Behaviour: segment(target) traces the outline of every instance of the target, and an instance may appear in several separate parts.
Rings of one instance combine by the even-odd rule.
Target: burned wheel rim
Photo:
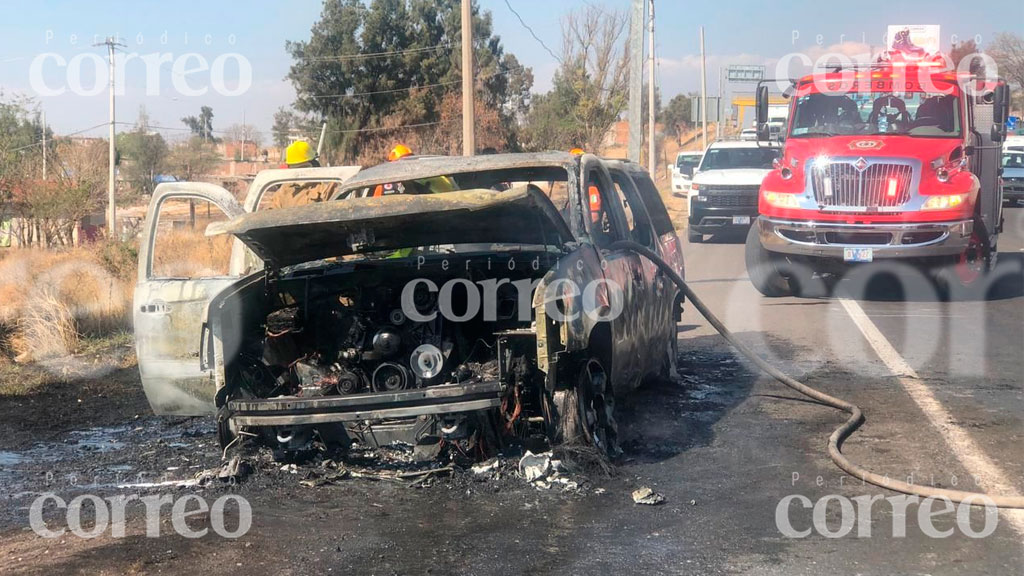
[[[577,406],[579,423],[588,442],[610,456],[616,456],[619,451],[617,440],[617,426],[614,416],[614,399],[606,372],[599,361],[593,358],[588,360],[581,366],[577,382]]]

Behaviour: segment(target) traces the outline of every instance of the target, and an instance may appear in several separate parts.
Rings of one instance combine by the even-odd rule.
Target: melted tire
[[[591,445],[603,454],[612,459],[622,453],[618,444],[618,430],[614,415],[614,398],[607,374],[600,361],[595,358],[590,358],[580,364],[575,388],[555,392],[554,402],[559,414],[558,433],[556,440],[560,443],[571,444],[575,443]]]

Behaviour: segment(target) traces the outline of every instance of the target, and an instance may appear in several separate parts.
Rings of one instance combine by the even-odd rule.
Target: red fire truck
[[[1002,225],[1002,202],[999,182],[1000,144],[1004,138],[1009,96],[1005,82],[948,70],[942,57],[906,60],[897,53],[882,57],[874,64],[853,68],[835,68],[798,79],[786,90],[790,111],[782,155],[760,186],[759,217],[746,239],[746,263],[751,282],[763,295],[774,296],[806,294],[823,279],[842,277],[850,267],[877,260],[896,259],[926,267],[944,291],[974,285],[995,263],[997,237]],[[768,87],[764,81],[757,88],[757,121],[760,140],[768,140]]]

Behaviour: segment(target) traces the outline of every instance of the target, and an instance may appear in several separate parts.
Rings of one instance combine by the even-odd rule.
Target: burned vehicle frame
[[[202,378],[185,387],[166,381],[175,394],[213,400],[221,445],[229,445],[243,430],[284,451],[302,450],[316,434],[326,443],[383,445],[398,441],[423,447],[452,446],[464,454],[484,455],[510,442],[585,440],[612,454],[616,447],[615,401],[647,378],[666,375],[675,364],[677,322],[682,304],[678,290],[655,266],[631,252],[608,249],[614,241],[628,239],[651,247],[683,274],[680,244],[649,175],[633,163],[553,152],[472,157],[412,158],[364,170],[342,183],[332,201],[278,210],[255,210],[255,203],[225,211],[228,219],[208,226],[206,236],[233,236],[236,279],[197,296],[207,301],[193,359]],[[146,392],[156,412],[185,413],[176,404],[170,409],[149,385]],[[150,227],[140,258],[140,269],[148,268],[155,227]],[[238,261],[261,263],[246,275]],[[440,180],[444,192],[430,190]]]

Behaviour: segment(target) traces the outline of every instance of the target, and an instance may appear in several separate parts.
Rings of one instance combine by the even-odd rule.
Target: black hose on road
[[[630,250],[649,259],[675,283],[702,316],[734,347],[760,369],[791,389],[820,403],[846,412],[851,416],[830,435],[827,448],[830,458],[840,469],[865,482],[894,491],[923,497],[944,498],[954,502],[981,506],[994,504],[997,508],[1024,509],[1024,496],[1005,496],[938,488],[907,483],[874,473],[848,460],[841,452],[842,443],[866,421],[858,406],[810,387],[783,372],[758,356],[749,348],[737,339],[707,307],[678,274],[654,252],[639,244],[628,241],[619,241],[609,247],[613,250]]]

